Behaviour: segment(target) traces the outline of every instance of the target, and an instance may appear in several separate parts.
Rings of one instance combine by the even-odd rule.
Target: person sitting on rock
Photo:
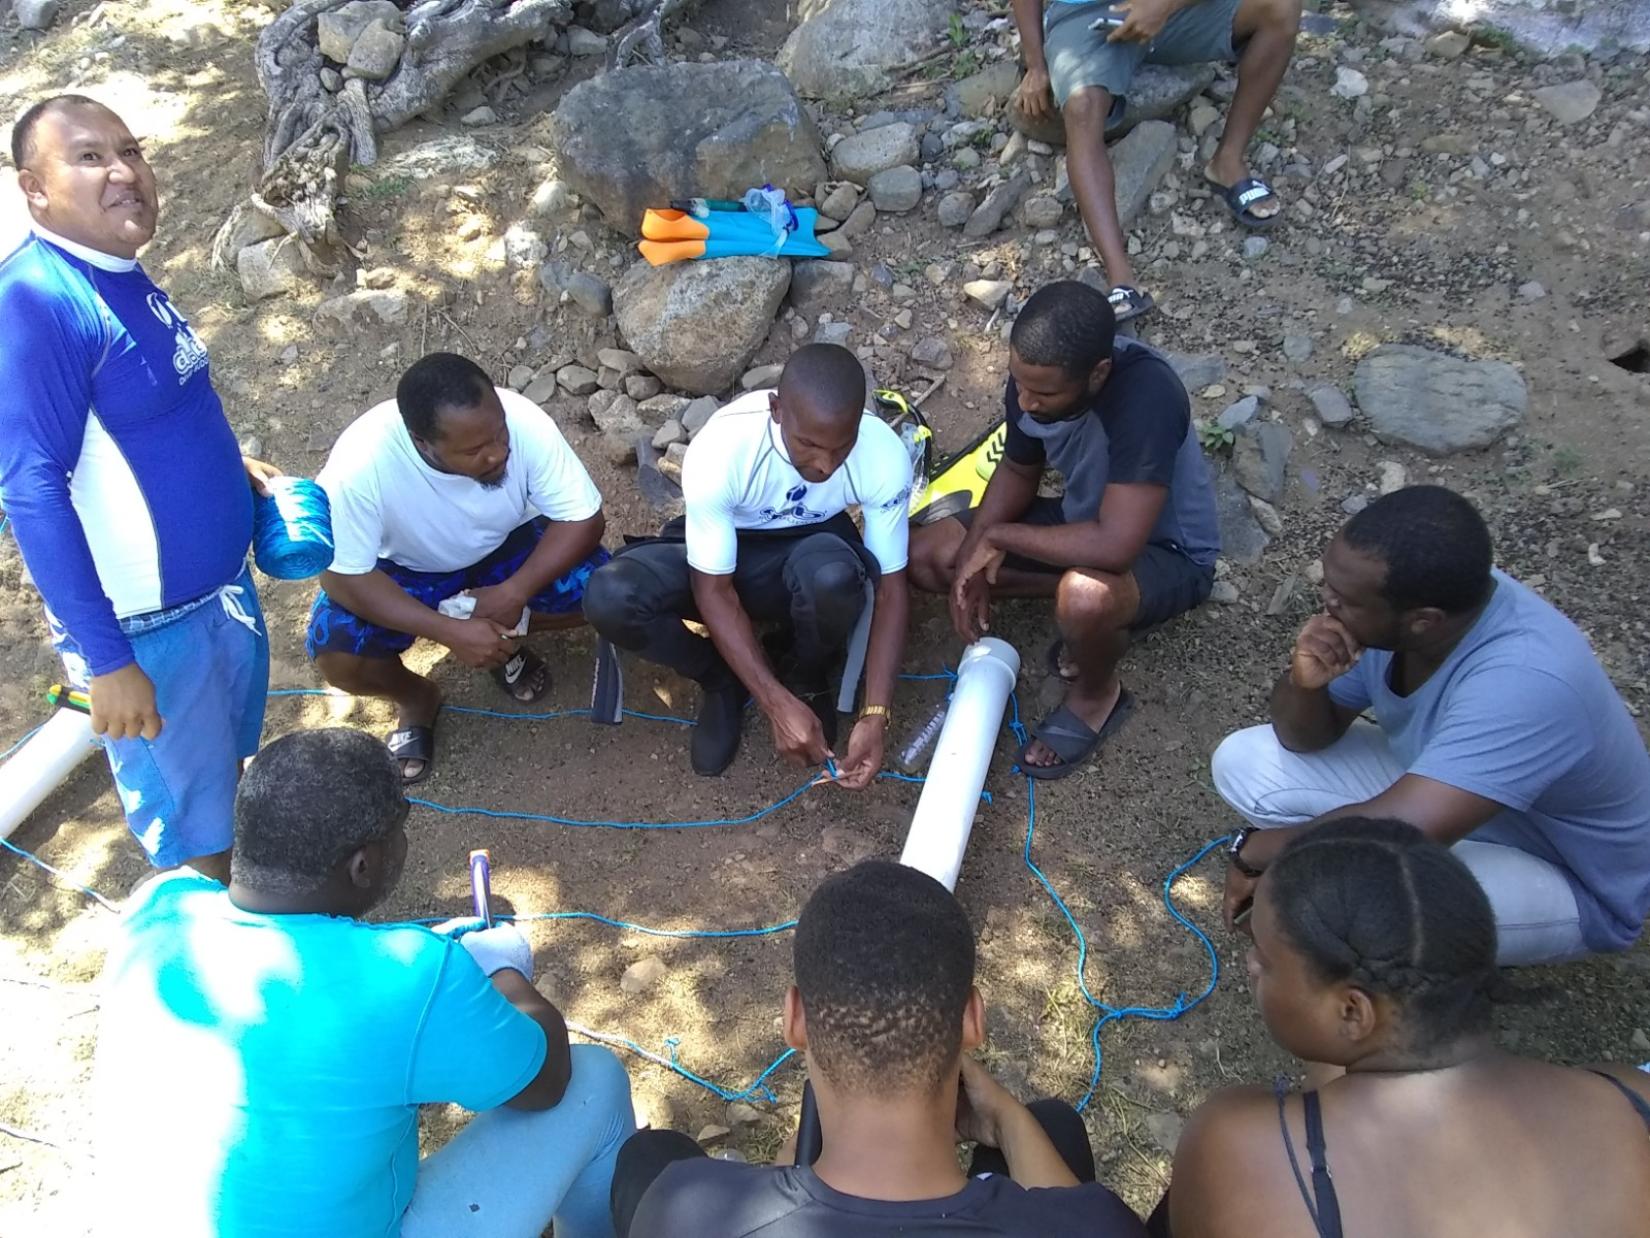
[[[618,1238],[791,1238],[970,1235],[1051,1238],[1141,1238],[1144,1227],[1122,1201],[1095,1180],[1095,1163],[1082,1118],[1066,1103],[1051,1099],[1022,1105],[970,1055],[985,1039],[984,1008],[974,983],[975,943],[968,919],[953,895],[929,875],[889,861],[865,861],[822,882],[798,919],[794,949],[795,981],[786,994],[782,1020],[786,1042],[805,1056],[819,1120],[799,1165],[794,1146],[781,1147],[777,1164],[762,1166],[708,1159],[691,1137],[669,1130],[641,1131],[621,1148],[613,1185],[614,1228]],[[959,1166],[957,1141],[977,1141],[968,1171]]]
[[[1321,1067],[1309,1073],[1306,1093],[1254,1086],[1223,1089],[1196,1111],[1179,1137],[1168,1195],[1151,1221],[1152,1234],[1177,1238],[1341,1238],[1342,1234],[1379,1234],[1386,1238],[1459,1238],[1481,1234],[1650,1236],[1650,1076],[1629,1066],[1577,1069],[1514,1056],[1495,1047],[1491,1024],[1497,953],[1495,916],[1473,872],[1454,853],[1403,822],[1348,817],[1308,833],[1294,832],[1255,889],[1247,967],[1251,988],[1267,1029],[1278,1046]]]
[[[1241,830],[1231,848],[1225,911],[1230,923],[1250,901],[1260,875],[1293,837],[1345,816],[1400,818],[1453,849],[1482,885],[1495,915],[1502,964],[1556,962],[1632,944],[1650,910],[1650,755],[1634,721],[1579,629],[1544,598],[1493,566],[1490,533],[1472,503],[1442,486],[1412,486],[1379,498],[1345,524],[1323,554],[1323,612],[1306,621],[1271,696],[1270,722],[1229,735],[1212,756],[1215,789],[1255,828]]]
[[[693,771],[706,777],[722,773],[737,754],[744,706],[752,696],[770,722],[776,750],[788,760],[813,765],[834,758],[839,703],[851,707],[863,660],[866,699],[839,768],[840,785],[861,789],[879,772],[909,608],[906,574],[912,462],[896,432],[865,409],[866,383],[858,358],[838,345],[812,344],[791,354],[775,390],[752,391],[719,410],[691,441],[680,476],[686,516],[667,525],[659,537],[628,546],[591,577],[584,602],[586,617],[606,640],[699,683],[703,694],[690,746]],[[621,688],[615,660],[597,677],[597,714],[602,717]],[[778,634],[759,642],[752,622],[776,624]],[[845,510],[856,503],[862,513],[863,537]],[[685,628],[684,619],[702,622],[708,640]]]
[[[1123,0],[1114,6],[1092,0],[1012,0],[1026,71],[1015,93],[1012,106],[1030,121],[1050,121],[1058,109],[1064,120],[1069,180],[1088,234],[1100,255],[1119,321],[1128,321],[1152,308],[1152,298],[1137,286],[1117,210],[1112,164],[1105,146],[1105,134],[1123,119],[1132,80],[1141,64],[1182,65],[1217,61],[1238,63],[1237,85],[1219,143],[1204,170],[1205,179],[1243,227],[1259,230],[1275,225],[1283,206],[1271,187],[1248,172],[1245,154],[1290,62],[1302,16],[1302,0]]]
[[[977,508],[917,529],[912,539],[912,577],[919,589],[949,593],[952,622],[964,641],[976,640],[989,628],[991,597],[1052,597],[1060,637],[1049,651],[1049,663],[1071,685],[1063,705],[1034,727],[1018,761],[1029,777],[1054,780],[1072,773],[1121,725],[1134,706],[1117,673],[1132,633],[1162,623],[1206,601],[1212,589],[1219,539],[1214,493],[1183,385],[1165,358],[1143,344],[1115,336],[1113,311],[1105,295],[1081,283],[1060,280],[1034,293],[1010,331],[1006,447]],[[1065,479],[1062,498],[1039,497],[1041,479],[1052,470]]]
[[[95,1231],[189,1238],[342,1238],[359,1236],[537,1238],[554,1219],[556,1238],[609,1238],[609,1187],[616,1155],[634,1127],[628,1078],[620,1060],[602,1046],[570,1046],[563,1016],[532,984],[532,949],[515,925],[459,921],[441,930],[362,919],[394,892],[406,861],[408,805],[393,761],[379,742],[357,730],[331,728],[298,732],[275,740],[253,761],[237,792],[229,888],[182,870],[156,877],[134,892],[119,922],[100,988],[102,1010],[94,1083],[97,1193],[105,1212]],[[430,1156],[419,1156],[419,1105],[456,1104],[479,1114]]]
[[[429,776],[435,751],[434,728],[443,695],[435,683],[407,668],[400,657],[420,636],[445,646],[465,665],[490,670],[501,688],[521,704],[539,700],[551,686],[549,668],[521,641],[525,633],[578,626],[585,583],[609,555],[600,545],[605,526],[600,493],[548,414],[521,395],[494,386],[476,363],[456,354],[432,353],[408,368],[394,398],[366,412],[340,434],[318,479],[330,502],[336,553],[310,617],[305,647],[325,681],[348,693],[392,699],[400,715],[387,743],[409,785]]]

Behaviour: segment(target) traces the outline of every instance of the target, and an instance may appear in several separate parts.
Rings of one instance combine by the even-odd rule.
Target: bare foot
[[[1086,698],[1074,684],[1066,695],[1064,705],[1086,725],[1096,732],[1104,725],[1119,701],[1122,687],[1120,678],[1114,676],[1108,689],[1098,696]],[[1042,768],[1061,765],[1061,758],[1042,741],[1034,739],[1021,758],[1025,764]]]

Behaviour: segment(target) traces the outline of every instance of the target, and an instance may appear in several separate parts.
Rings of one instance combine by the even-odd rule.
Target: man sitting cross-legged
[[[441,692],[431,680],[406,668],[400,657],[420,636],[444,645],[465,665],[490,670],[502,688],[523,704],[538,700],[549,689],[549,669],[519,638],[525,633],[581,625],[581,601],[588,576],[609,557],[599,543],[604,530],[601,495],[547,413],[513,391],[495,388],[477,364],[454,354],[434,353],[413,364],[400,380],[395,398],[368,410],[340,435],[318,480],[330,498],[336,554],[310,616],[306,648],[327,683],[355,695],[389,697],[399,708],[397,727],[387,741],[407,783],[419,782],[430,773]],[[441,604],[464,593],[474,605],[467,617]]]
[[[1155,626],[1204,602],[1211,591],[1219,540],[1213,488],[1181,382],[1167,361],[1149,347],[1115,336],[1113,311],[1102,293],[1072,280],[1048,284],[1031,297],[1011,328],[1005,450],[977,509],[922,527],[912,535],[912,578],[919,589],[949,593],[953,623],[962,639],[973,641],[988,629],[991,597],[1051,597],[1061,638],[1049,658],[1071,683],[1064,705],[1035,726],[1018,762],[1029,776],[1050,780],[1072,773],[1126,719],[1134,703],[1117,674],[1132,632]],[[1063,498],[1039,498],[1039,484],[1049,470],[1063,477]]]
[[[1022,1105],[969,1055],[984,1039],[984,1004],[973,984],[976,946],[966,915],[952,894],[925,873],[886,861],[866,861],[821,883],[800,914],[795,937],[795,982],[785,997],[783,1023],[786,1042],[806,1056],[822,1134],[821,1152],[811,1166],[758,1166],[708,1159],[690,1138],[672,1131],[643,1131],[629,1140],[620,1152],[612,1193],[618,1238],[876,1238],[880,1235],[1022,1235],[1028,1238],[1132,1238],[1145,1233],[1140,1222],[1115,1195],[1095,1182],[1095,1165],[1082,1118],[1059,1100]],[[957,1141],[978,1141],[969,1173],[958,1166]]]
[[[1090,0],[1012,0],[1027,71],[1016,92],[1015,106],[1031,119],[1048,119],[1059,109],[1064,122],[1070,183],[1089,236],[1099,252],[1120,322],[1150,310],[1153,299],[1137,287],[1117,209],[1113,170],[1105,142],[1106,133],[1122,119],[1135,73],[1142,64],[1181,65],[1218,61],[1238,63],[1238,80],[1218,146],[1204,170],[1204,178],[1243,227],[1260,230],[1276,224],[1283,206],[1271,187],[1248,172],[1246,152],[1290,62],[1301,20],[1302,0],[1120,0],[1114,6]]]
[[[324,729],[283,736],[255,758],[238,790],[230,887],[184,872],[158,876],[137,890],[126,909],[104,973],[96,1077],[97,1196],[105,1213],[95,1232],[192,1238],[537,1237],[554,1218],[556,1238],[605,1238],[610,1234],[609,1189],[615,1155],[634,1127],[626,1072],[604,1047],[570,1046],[563,1016],[532,985],[532,950],[515,926],[503,924],[455,939],[416,925],[362,922],[397,885],[408,849],[401,778],[381,744],[356,730]],[[419,1158],[418,1106],[448,1103],[482,1112],[437,1152]]]
[[[865,703],[841,761],[840,785],[863,789],[880,770],[893,687],[903,646],[909,604],[905,577],[911,461],[896,432],[865,410],[865,374],[856,356],[838,345],[815,344],[800,349],[787,361],[777,390],[754,391],[719,410],[693,440],[681,469],[685,519],[669,523],[658,538],[630,545],[591,577],[584,605],[589,622],[608,641],[700,683],[702,699],[689,750],[695,773],[719,775],[737,755],[744,705],[752,696],[771,723],[775,748],[791,761],[817,765],[833,754],[839,702],[850,705],[859,679],[856,655],[863,652]],[[789,641],[790,672],[782,677],[754,632],[753,621],[776,624]],[[597,715],[611,712],[602,684],[617,684],[616,676],[598,674]],[[868,636],[862,626],[870,581],[875,582]],[[845,509],[857,503],[863,516],[863,539]],[[702,621],[708,640],[686,629],[683,619]]]
[[[1493,566],[1490,533],[1468,500],[1440,486],[1414,486],[1379,498],[1345,525],[1323,554],[1323,612],[1307,621],[1271,697],[1270,723],[1228,735],[1213,755],[1213,781],[1220,794],[1255,827],[1237,834],[1226,882],[1226,916],[1231,923],[1251,901],[1259,876],[1300,832],[1340,817],[1397,818],[1451,847],[1486,891],[1496,922],[1499,961],[1504,965],[1562,961],[1592,951],[1624,949],[1638,938],[1650,906],[1650,759],[1637,725],[1578,628],[1542,597]]]

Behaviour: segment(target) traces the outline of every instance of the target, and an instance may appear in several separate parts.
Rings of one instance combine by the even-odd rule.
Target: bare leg
[[[1073,92],[1062,109],[1067,137],[1067,166],[1072,189],[1088,234],[1099,254],[1110,285],[1133,285],[1134,276],[1116,206],[1114,173],[1105,144],[1105,127],[1112,105],[1112,95],[1101,87],[1089,86]]]
[[[394,702],[398,710],[397,729],[433,725],[441,706],[442,692],[432,681],[407,669],[399,657],[371,658],[327,650],[315,658],[317,668],[328,684],[352,695],[386,698]],[[402,761],[403,778],[415,778],[423,771],[423,761]]]
[[[1115,574],[1092,569],[1071,569],[1059,577],[1055,595],[1056,618],[1068,658],[1078,669],[1063,704],[1089,727],[1098,730],[1110,715],[1120,696],[1122,684],[1116,670],[1130,643],[1128,625],[1139,611],[1139,589],[1131,573]],[[1040,741],[1034,741],[1025,752],[1026,764],[1045,767],[1061,764],[1058,756]]]
[[[563,631],[584,626],[587,622],[582,610],[561,614],[543,614],[532,612],[529,618],[528,632]]]
[[[1275,95],[1292,56],[1301,20],[1301,0],[1242,0],[1234,22],[1234,40],[1247,41],[1238,68],[1238,86],[1230,106],[1222,138],[1206,170],[1207,177],[1227,188],[1247,176],[1246,153],[1268,105]],[[1250,205],[1251,214],[1267,219],[1279,213],[1282,204],[1274,196]]]
[[[194,857],[186,861],[185,866],[227,887],[230,881],[230,860],[232,851],[228,849],[220,852]]]

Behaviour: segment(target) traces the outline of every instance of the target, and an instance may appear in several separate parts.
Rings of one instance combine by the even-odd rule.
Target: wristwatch
[[[1234,835],[1227,851],[1229,863],[1240,873],[1247,877],[1258,878],[1262,875],[1263,870],[1244,861],[1240,853],[1250,835],[1255,832],[1256,827],[1246,825]]]
[[[862,707],[858,718],[862,720],[868,717],[877,716],[882,718],[886,724],[891,722],[891,709],[885,705],[869,704]]]

